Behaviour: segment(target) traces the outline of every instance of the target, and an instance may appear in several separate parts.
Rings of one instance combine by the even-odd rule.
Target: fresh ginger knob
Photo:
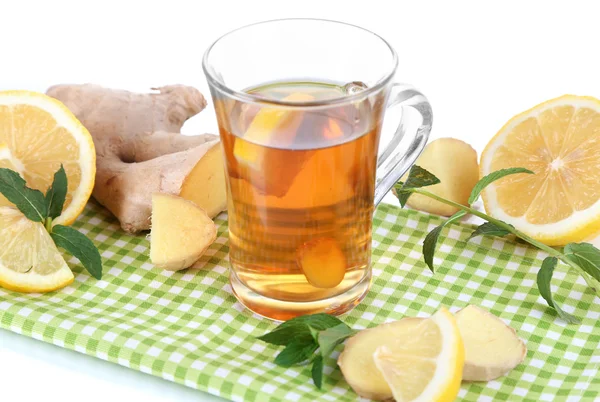
[[[318,288],[332,288],[340,284],[344,277],[347,265],[346,258],[338,243],[334,239],[328,238],[320,238],[306,243],[299,248],[297,262],[310,284]]]

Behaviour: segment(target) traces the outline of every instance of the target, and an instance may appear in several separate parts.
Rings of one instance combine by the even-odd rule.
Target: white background
[[[25,89],[43,91],[52,84],[88,82],[139,91],[166,84],[181,83],[196,86],[209,96],[201,67],[202,53],[212,41],[229,30],[258,21],[286,17],[317,17],[344,21],[362,26],[384,36],[396,49],[401,57],[397,80],[414,84],[429,97],[434,109],[433,137],[451,136],[465,140],[479,150],[511,116],[545,100],[568,93],[600,97],[600,7],[594,3],[565,0],[561,2],[543,1],[339,1],[179,1],[149,2],[120,1],[38,2],[0,0],[0,89]],[[37,400],[88,401],[181,401],[202,400],[204,394],[114,365],[0,330],[0,400],[33,401]],[[184,127],[184,133],[216,132],[216,123],[211,107],[190,121]],[[359,45],[355,57],[361,57]]]

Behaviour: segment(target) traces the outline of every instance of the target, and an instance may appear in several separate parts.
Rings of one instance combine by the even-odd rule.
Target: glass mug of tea
[[[370,286],[372,227],[374,208],[416,159],[426,143],[432,124],[431,108],[426,98],[412,87],[392,82],[398,62],[396,53],[386,41],[370,31],[345,23],[312,19],[288,19],[264,22],[240,28],[221,37],[205,53],[203,64],[216,110],[225,163],[228,198],[230,279],[233,291],[240,302],[259,315],[278,320],[286,320],[299,315],[321,312],[340,315],[362,301]],[[385,110],[394,105],[401,106],[402,118],[390,141],[379,151],[380,134]]]

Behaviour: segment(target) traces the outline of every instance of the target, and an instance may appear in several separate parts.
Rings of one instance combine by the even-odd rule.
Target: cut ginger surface
[[[157,193],[152,195],[152,219],[150,253],[150,257],[153,264],[167,270],[180,270],[190,266],[201,257],[216,238],[217,231],[214,223],[208,216],[205,211],[192,202],[176,196]]]
[[[412,333],[423,319],[408,317],[395,322],[385,323],[372,328],[363,330],[348,340],[345,347],[338,360],[338,364],[347,382],[358,395],[364,398],[379,400],[392,399],[392,391],[382,375],[375,365],[373,355],[380,346],[395,343],[397,338],[403,333]]]
[[[464,361],[464,345],[455,319],[447,309],[442,308],[429,319],[407,318],[362,331],[348,340],[345,349],[337,361],[347,382],[362,397],[379,400],[387,400],[393,398],[397,401],[418,401],[429,402],[454,401],[459,391]]]
[[[517,335],[515,330],[507,325],[499,318],[485,310],[474,305],[470,305],[456,313],[456,320],[465,344],[465,364],[463,374],[463,381],[489,381],[505,375],[523,361],[527,353],[526,345]]]
[[[489,143],[482,155],[480,167],[482,177],[496,170],[513,167],[525,167],[536,174],[515,174],[494,182],[483,191],[484,205],[489,214],[506,222],[536,239],[549,245],[561,245],[582,240],[600,229],[600,124],[600,100],[589,97],[566,95],[541,104],[511,119]]]

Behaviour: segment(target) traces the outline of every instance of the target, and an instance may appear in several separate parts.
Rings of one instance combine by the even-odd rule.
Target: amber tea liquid
[[[229,228],[229,254],[232,271],[231,280],[233,289],[240,301],[252,310],[267,317],[284,320],[298,315],[323,311],[336,314],[350,309],[361,300],[368,288],[370,280],[371,232],[381,103],[368,99],[351,104],[345,103],[338,106],[294,108],[285,106],[229,102],[216,105],[228,176]],[[300,104],[337,98],[348,95],[348,87],[331,83],[303,82],[285,82],[254,87],[247,92],[267,98]]]

